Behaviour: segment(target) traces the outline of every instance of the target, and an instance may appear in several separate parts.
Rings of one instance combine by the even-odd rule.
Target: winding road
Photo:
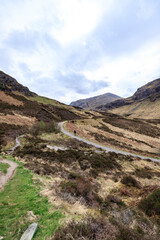
[[[99,144],[93,142],[85,139],[78,136],[76,136],[73,134],[65,130],[63,126],[66,121],[62,122],[61,121],[58,125],[61,131],[62,132],[67,135],[80,141],[82,141],[88,144],[92,145],[97,148],[100,148],[106,151],[107,152],[112,152],[119,153],[125,155],[133,156],[134,157],[138,157],[145,160],[149,159],[150,160],[155,162],[159,162],[160,164],[160,159],[153,158],[139,155],[137,154],[135,154],[128,152],[109,147]]]

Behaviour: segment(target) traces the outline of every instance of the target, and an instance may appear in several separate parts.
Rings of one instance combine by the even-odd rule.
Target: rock
[[[31,240],[33,237],[37,229],[38,225],[38,223],[32,223],[27,229],[24,233],[20,239],[21,240]]]
[[[69,149],[68,148],[59,146],[55,146],[47,145],[47,149],[48,148],[52,150],[58,151],[59,150],[65,151]]]
[[[124,210],[123,210],[120,212],[115,209],[113,213],[113,215],[118,222],[122,222],[127,225],[132,224],[135,218],[134,216],[134,212],[130,209],[128,208]]]
[[[134,214],[132,210],[130,209],[124,209],[126,210],[122,211],[121,218],[122,216],[122,221],[124,224],[128,224],[132,222]]]

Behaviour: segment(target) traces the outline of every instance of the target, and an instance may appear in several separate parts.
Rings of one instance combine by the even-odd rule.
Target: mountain
[[[70,103],[71,106],[79,107],[85,109],[91,110],[95,110],[97,106],[98,106],[105,103],[106,104],[121,98],[121,97],[118,96],[111,93],[105,93],[105,94],[89,98],[85,99],[81,99]]]
[[[12,140],[17,136],[25,132],[33,125],[37,122],[43,121],[44,123],[48,123],[53,121],[57,121],[70,120],[81,118],[79,112],[74,107],[68,106],[59,102],[55,100],[39,96],[35,93],[31,92],[28,88],[23,86],[23,85],[18,83],[17,80],[12,77],[1,71],[0,72],[0,145],[5,145]]]
[[[111,112],[119,115],[128,116],[132,118],[159,119],[160,117],[160,78],[155,80],[154,80],[139,88],[137,90],[134,94],[134,95],[128,98],[123,98],[107,104],[98,106],[96,110],[104,111],[108,111],[109,110]]]

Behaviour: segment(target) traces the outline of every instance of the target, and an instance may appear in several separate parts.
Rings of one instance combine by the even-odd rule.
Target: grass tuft
[[[141,209],[149,216],[156,215],[160,217],[160,188],[156,190],[144,199],[142,200],[141,201],[139,205],[140,209]]]

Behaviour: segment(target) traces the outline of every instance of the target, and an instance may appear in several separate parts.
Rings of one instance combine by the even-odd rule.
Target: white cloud
[[[6,37],[10,33],[17,30],[21,31],[30,30],[36,30],[45,32],[49,33],[61,43],[66,43],[71,42],[91,32],[97,25],[103,12],[103,8],[104,0],[97,1],[93,0],[45,0],[47,1],[39,0],[22,0],[24,1],[16,0],[15,1],[9,0],[2,0],[3,7],[1,7],[0,12],[1,19],[0,26],[3,34],[4,32]],[[104,9],[110,6],[112,1],[109,0]]]
[[[159,0],[152,1],[148,0],[122,0],[117,2],[116,0],[25,0],[1,0],[0,17],[0,68],[17,79],[21,83],[29,87],[38,93],[64,101],[68,103],[73,100],[107,92],[112,92],[124,96],[128,96],[134,92],[136,88],[159,76],[160,54],[160,30],[159,25],[160,17],[159,12],[160,8],[160,4]],[[83,94],[79,94],[81,87],[79,83],[76,90],[76,84],[67,84],[68,79],[74,74],[75,76],[82,75],[86,78],[86,89],[88,81],[93,81],[96,87],[98,82],[110,82],[110,86],[102,88],[88,86],[88,95],[83,90]],[[61,72],[67,77],[58,79],[56,73]],[[76,81],[80,81],[79,77],[74,77]],[[52,89],[49,86],[55,85]]]
[[[108,76],[107,80],[112,84],[104,90],[108,91],[113,92],[121,96],[125,97],[129,96],[139,87],[147,82],[155,79],[156,78],[160,77],[160,67],[159,69],[160,61],[160,46],[159,41],[154,41],[149,44],[147,44],[141,48],[136,51],[129,54],[120,56],[114,59],[105,58],[101,59],[102,66],[94,71],[85,71],[86,76],[91,79],[95,78],[96,79],[104,79]]]
[[[90,33],[97,25],[99,21],[102,14],[102,10],[98,3],[94,1],[83,0],[79,1],[71,0],[65,1],[67,0],[62,0],[64,1],[60,1],[60,2],[57,15],[59,16],[59,20],[63,23],[60,29],[55,29],[53,26],[52,34],[54,38],[55,38],[62,44],[70,43],[78,39],[78,40],[84,36]]]

